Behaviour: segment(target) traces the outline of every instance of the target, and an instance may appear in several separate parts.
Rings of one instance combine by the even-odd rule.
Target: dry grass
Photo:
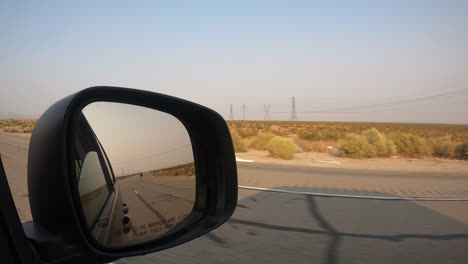
[[[4,120],[0,120],[0,130],[11,133],[31,133],[33,130],[36,123],[36,120],[24,120],[6,119],[2,119]]]

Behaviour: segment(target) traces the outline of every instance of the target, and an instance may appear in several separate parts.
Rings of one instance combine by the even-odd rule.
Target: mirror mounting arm
[[[77,250],[68,250],[64,248],[63,240],[58,237],[51,234],[45,229],[35,222],[31,222],[21,223],[13,199],[4,168],[2,159],[0,155],[0,205],[0,228],[5,229],[6,237],[0,237],[0,243],[3,239],[9,241],[12,251],[8,253],[15,258],[15,262],[23,264],[42,264],[52,262],[55,264],[64,263],[74,263],[74,257],[80,264],[83,259],[83,254]]]
[[[65,248],[65,244],[62,238],[56,235],[52,234],[43,227],[37,223],[33,222],[27,222],[22,224],[25,234],[27,238],[33,246],[35,250],[40,257],[45,262],[39,261],[35,263],[49,263],[51,262],[55,264],[66,263],[83,263],[83,250],[78,247],[74,248],[69,247]],[[91,263],[96,262],[92,260],[85,261]]]

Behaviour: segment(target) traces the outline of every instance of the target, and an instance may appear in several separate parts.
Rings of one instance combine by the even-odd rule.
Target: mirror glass
[[[137,244],[149,241],[182,227],[193,209],[195,201],[196,177],[192,147],[189,135],[183,124],[172,115],[152,109],[128,104],[105,102],[95,102],[86,106],[73,122],[72,153],[75,171],[76,183],[88,229],[99,244],[108,247],[119,247]]]

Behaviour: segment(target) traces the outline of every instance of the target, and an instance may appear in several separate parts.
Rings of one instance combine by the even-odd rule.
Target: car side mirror
[[[108,87],[92,87],[67,97],[51,106],[40,118],[31,137],[28,164],[29,197],[34,224],[47,231],[51,237],[60,238],[66,251],[57,253],[40,252],[47,261],[68,258],[91,259],[108,262],[124,257],[145,254],[175,246],[193,239],[210,231],[224,223],[234,212],[237,201],[237,176],[235,158],[229,131],[224,119],[215,112],[205,107],[177,98],[150,92],[124,88]],[[42,238],[30,237],[38,243]]]

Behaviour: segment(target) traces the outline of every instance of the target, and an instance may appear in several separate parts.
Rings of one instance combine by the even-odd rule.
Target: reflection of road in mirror
[[[176,168],[161,170],[117,178],[116,189],[118,194],[116,202],[115,211],[109,226],[110,230],[109,235],[104,243],[109,246],[119,246],[131,244],[154,239],[173,229],[186,218],[193,208],[195,196],[195,187],[194,166],[191,164]],[[123,226],[122,219],[127,216],[131,222],[131,226]]]

